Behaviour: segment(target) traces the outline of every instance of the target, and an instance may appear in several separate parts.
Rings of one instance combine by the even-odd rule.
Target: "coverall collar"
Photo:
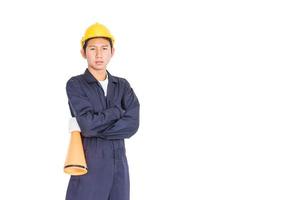
[[[99,81],[92,75],[88,69],[87,67],[86,69],[83,75],[84,75],[84,77],[88,83],[98,83],[99,85]],[[113,76],[107,71],[108,77],[109,82],[117,83],[117,79]]]

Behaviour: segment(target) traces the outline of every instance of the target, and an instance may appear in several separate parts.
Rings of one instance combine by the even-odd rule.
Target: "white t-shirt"
[[[108,81],[108,75],[107,75],[105,80],[101,81],[99,81],[104,91],[105,97],[107,95],[107,91]]]

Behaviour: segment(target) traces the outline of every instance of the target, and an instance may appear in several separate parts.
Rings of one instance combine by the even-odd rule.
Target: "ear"
[[[82,47],[80,51],[83,58],[86,59],[86,55],[84,49]]]
[[[114,54],[115,50],[115,48],[112,48],[111,58]]]

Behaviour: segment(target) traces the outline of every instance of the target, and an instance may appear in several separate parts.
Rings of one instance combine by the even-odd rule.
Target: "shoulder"
[[[73,76],[67,80],[66,85],[66,89],[75,88],[79,88],[81,84],[82,76],[83,75],[75,75],[77,76]]]
[[[112,76],[112,80],[116,82],[121,86],[119,87],[130,87],[130,85],[127,79],[122,77],[111,75]]]
[[[83,78],[83,74],[79,74],[81,75],[77,75],[70,77],[66,83],[67,85],[70,84],[76,83],[80,83]]]
[[[128,80],[122,77],[118,77],[119,83],[125,85],[125,86],[129,85],[129,84]]]

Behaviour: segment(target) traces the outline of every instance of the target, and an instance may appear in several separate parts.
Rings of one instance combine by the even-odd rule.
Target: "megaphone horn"
[[[82,143],[81,135],[79,131],[73,131],[71,134],[70,142],[66,159],[64,167],[64,172],[71,175],[82,175],[87,173],[88,171]]]

